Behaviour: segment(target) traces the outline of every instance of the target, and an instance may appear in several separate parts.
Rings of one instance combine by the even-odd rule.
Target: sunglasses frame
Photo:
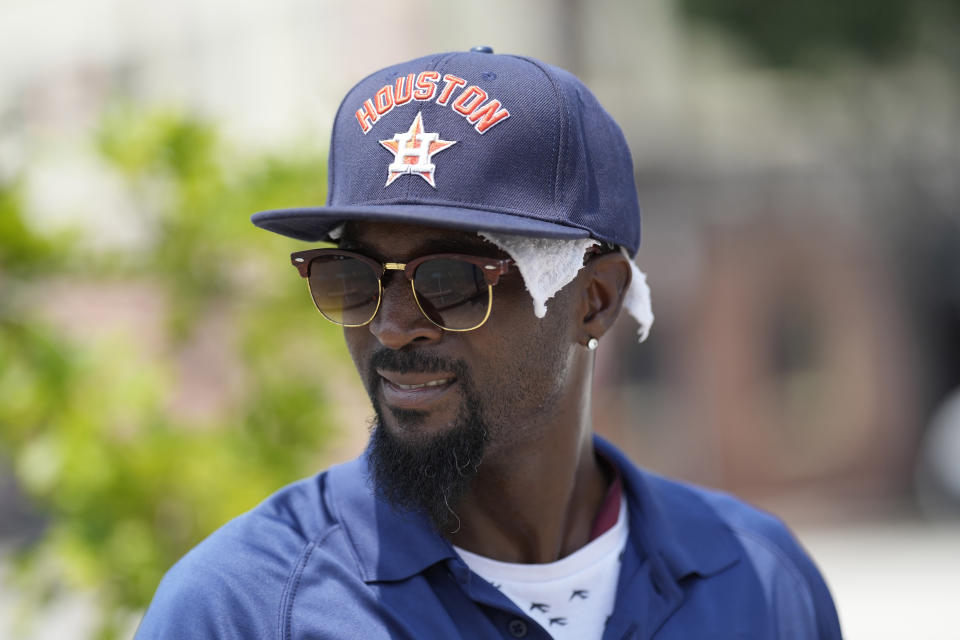
[[[381,263],[365,255],[350,251],[335,249],[320,248],[291,253],[291,262],[307,282],[311,297],[323,317],[334,324],[349,328],[362,327],[373,321],[381,306],[383,289],[382,280],[387,271],[402,271],[410,284],[413,295],[419,309],[431,323],[445,331],[462,332],[471,331],[483,326],[491,314],[493,296],[492,289],[499,281],[500,277],[508,272],[514,263],[512,259],[503,259],[456,253],[441,253],[424,255],[405,263],[389,262]],[[414,285],[414,275],[420,264],[433,259],[449,259],[458,260],[472,264],[480,268],[487,286],[488,296],[486,313],[481,321],[473,327],[461,329],[448,328],[434,321],[423,308]],[[317,257],[339,255],[359,260],[372,268],[377,276],[378,286],[378,297],[376,307],[368,320],[358,324],[346,324],[331,319],[320,310],[313,296],[309,277],[311,264]]]

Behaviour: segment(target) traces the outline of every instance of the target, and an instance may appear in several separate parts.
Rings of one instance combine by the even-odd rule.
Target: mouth
[[[380,377],[380,385],[386,404],[401,409],[426,410],[441,399],[455,386],[457,379],[452,373],[442,372],[413,373],[390,371],[377,368],[377,372]]]

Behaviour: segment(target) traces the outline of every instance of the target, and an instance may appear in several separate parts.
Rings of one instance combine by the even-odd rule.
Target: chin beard
[[[469,489],[482,461],[488,435],[480,404],[464,367],[459,363],[452,367],[445,362],[444,371],[454,369],[463,395],[461,408],[453,424],[439,434],[425,434],[416,428],[426,416],[422,411],[388,409],[402,437],[384,426],[383,409],[375,394],[371,393],[375,415],[368,451],[370,472],[376,494],[397,509],[424,513],[440,532],[455,533],[461,524],[454,510]],[[428,371],[432,369],[440,370],[433,361],[417,358],[414,351],[401,356],[407,370]]]

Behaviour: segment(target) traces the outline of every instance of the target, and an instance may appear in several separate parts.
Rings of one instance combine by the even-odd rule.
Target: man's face
[[[377,315],[369,325],[343,330],[348,347],[377,414],[370,457],[380,493],[401,506],[422,506],[439,525],[468,487],[481,462],[508,456],[544,437],[544,425],[563,390],[575,343],[569,286],[552,301],[546,318],[538,320],[519,272],[514,267],[494,288],[491,314],[483,327],[467,332],[444,331],[430,322],[417,307],[409,282],[401,272],[389,271],[384,275],[382,302]],[[381,262],[407,262],[422,255],[449,252],[495,257],[508,257],[476,234],[397,224],[356,223],[347,225],[339,247],[369,256]]]

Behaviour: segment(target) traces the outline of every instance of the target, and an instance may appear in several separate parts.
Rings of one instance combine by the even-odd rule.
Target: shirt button
[[[514,638],[524,638],[528,632],[527,624],[523,620],[515,619],[508,624],[509,631]]]

